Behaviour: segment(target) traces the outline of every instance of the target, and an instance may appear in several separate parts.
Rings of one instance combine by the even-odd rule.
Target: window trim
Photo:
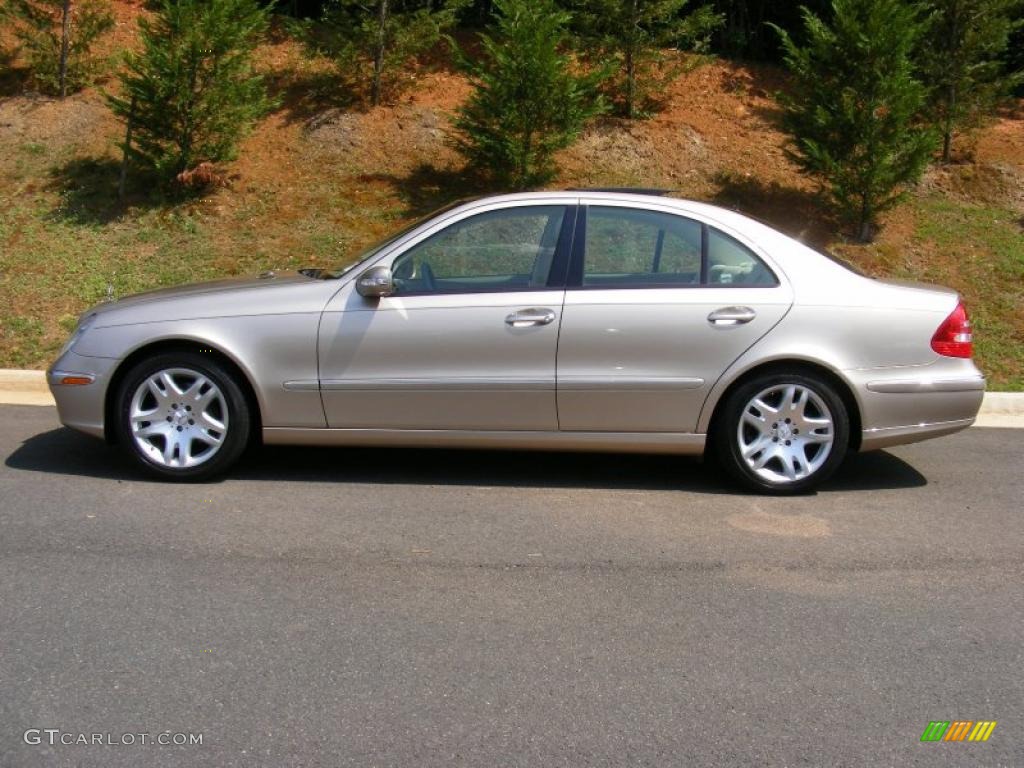
[[[566,290],[577,291],[616,290],[675,290],[720,289],[730,290],[743,289],[767,289],[778,288],[782,284],[775,269],[753,249],[738,238],[718,227],[713,227],[706,222],[683,213],[634,205],[609,205],[602,203],[580,203],[573,238],[571,259],[566,284]],[[601,285],[583,285],[588,214],[591,207],[615,209],[635,210],[675,217],[699,224],[701,228],[701,257],[700,282],[679,284],[655,282],[627,283],[613,283]],[[713,284],[709,282],[709,243],[712,230],[719,235],[736,243],[751,254],[768,272],[773,280],[771,284],[748,285],[744,284]]]
[[[432,290],[410,291],[391,294],[395,298],[420,297],[426,296],[435,297],[466,295],[527,293],[546,292],[553,290],[563,290],[570,261],[569,254],[571,250],[576,229],[576,220],[580,206],[572,203],[539,201],[534,204],[490,208],[462,217],[418,240],[389,258],[389,268],[393,270],[395,264],[409,252],[449,229],[477,217],[498,212],[526,210],[532,208],[551,208],[562,207],[564,211],[561,227],[556,241],[555,252],[549,269],[547,281],[544,285],[507,287],[499,287],[444,291]]]

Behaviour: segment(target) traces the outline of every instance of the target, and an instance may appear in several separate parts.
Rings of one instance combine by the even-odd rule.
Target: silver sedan
[[[87,311],[48,374],[63,424],[119,444],[137,466],[169,480],[202,480],[228,469],[252,440],[281,444],[421,446],[706,454],[718,459],[739,483],[766,493],[809,490],[831,474],[849,451],[875,449],[954,433],[972,424],[982,400],[985,379],[971,361],[971,326],[957,293],[944,288],[871,279],[754,220],[717,207],[645,194],[579,191],[534,193],[481,199],[452,206],[376,245],[345,268],[279,273],[160,290],[107,303]]]

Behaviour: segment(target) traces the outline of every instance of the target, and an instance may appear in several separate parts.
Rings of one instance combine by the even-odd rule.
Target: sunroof
[[[598,187],[596,188],[571,188],[566,191],[577,192],[619,193],[622,194],[633,194],[653,196],[665,196],[670,194],[671,190],[651,188],[611,187]]]

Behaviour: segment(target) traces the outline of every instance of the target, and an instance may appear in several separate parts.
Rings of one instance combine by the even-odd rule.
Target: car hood
[[[260,276],[223,279],[155,290],[128,296],[118,300],[99,304],[83,314],[82,319],[95,315],[96,327],[208,317],[221,317],[318,311],[322,310],[327,300],[338,288],[338,281],[317,279],[299,272],[290,271],[264,274]]]
[[[296,271],[263,273],[259,276],[254,276],[220,279],[158,289],[130,295],[116,300],[102,303],[89,310],[86,314],[103,314],[143,304],[193,297],[203,294],[229,294],[257,289],[263,290],[274,285],[282,286],[309,282],[310,278]]]

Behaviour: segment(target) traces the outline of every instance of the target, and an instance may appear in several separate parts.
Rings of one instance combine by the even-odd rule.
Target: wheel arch
[[[208,355],[226,368],[235,378],[246,399],[253,420],[252,439],[259,440],[262,430],[262,407],[251,377],[237,361],[222,349],[207,342],[188,338],[169,338],[147,343],[135,349],[120,362],[111,376],[105,395],[104,404],[104,435],[107,443],[116,443],[116,398],[122,382],[129,371],[139,362],[154,355],[177,351],[184,351]]]
[[[713,403],[709,400],[705,405],[705,410],[710,409],[710,417],[707,423],[708,445],[712,442],[717,431],[717,423],[721,419],[725,403],[735,390],[754,378],[762,375],[774,373],[802,373],[817,376],[831,385],[842,400],[847,411],[850,423],[849,450],[858,452],[862,438],[862,421],[861,406],[850,383],[833,368],[819,361],[803,358],[781,358],[762,362],[740,372],[720,391]]]

